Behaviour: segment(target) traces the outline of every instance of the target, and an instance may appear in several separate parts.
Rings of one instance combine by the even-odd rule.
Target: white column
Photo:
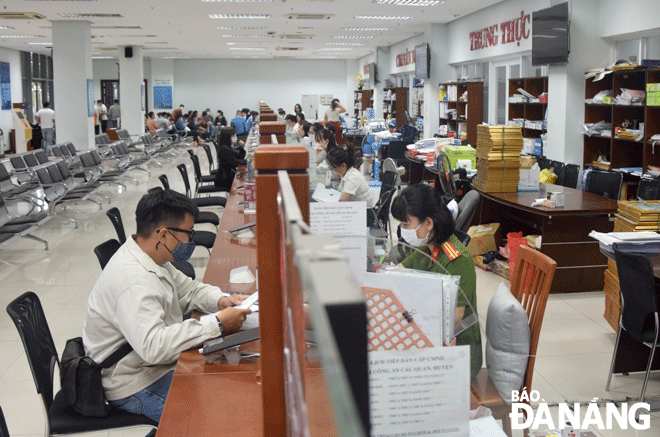
[[[126,58],[125,46],[119,46],[119,58],[120,70],[119,77],[120,89],[121,127],[126,130],[132,135],[144,133],[145,125],[145,121],[144,112],[142,108],[144,101],[142,94],[142,86],[144,83],[144,72],[142,47],[132,46],[132,57]]]
[[[447,25],[442,24],[438,25],[433,24],[427,27],[425,31],[425,38],[428,42],[431,55],[430,68],[430,78],[424,81],[424,108],[423,112],[424,120],[424,127],[423,138],[430,138],[438,131],[439,125],[439,102],[438,98],[439,90],[439,83],[450,81],[451,68],[446,62],[448,51],[448,44]]]
[[[89,117],[88,110],[87,80],[93,78],[91,54],[91,23],[86,21],[52,21],[53,50],[54,99],[53,107],[55,111],[57,143],[71,141],[77,149],[81,150],[94,148],[94,138],[93,115]]]

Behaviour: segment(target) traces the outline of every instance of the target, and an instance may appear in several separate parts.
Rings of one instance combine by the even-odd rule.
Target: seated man
[[[127,341],[134,349],[113,367],[103,370],[102,381],[106,397],[112,407],[144,415],[159,422],[172,378],[174,367],[180,352],[197,346],[209,339],[237,331],[250,311],[233,308],[245,298],[237,296],[229,296],[216,287],[192,280],[171,265],[171,261],[183,261],[189,259],[195,246],[192,240],[194,222],[200,212],[187,196],[169,190],[143,195],[136,208],[137,234],[129,238],[109,261],[92,290],[88,301],[86,317],[83,327],[83,341],[86,354],[99,364]],[[183,320],[183,314],[193,310],[212,312],[220,311],[217,318],[203,323],[194,319]]]

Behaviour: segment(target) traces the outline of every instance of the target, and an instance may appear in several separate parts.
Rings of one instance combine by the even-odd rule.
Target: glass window
[[[647,39],[647,52],[646,59],[660,59],[660,35],[655,37],[651,37]]]
[[[631,60],[630,58],[634,56],[635,62],[640,62],[639,57],[639,46],[640,38],[636,39],[621,41],[617,42],[617,60],[625,59],[626,60]]]

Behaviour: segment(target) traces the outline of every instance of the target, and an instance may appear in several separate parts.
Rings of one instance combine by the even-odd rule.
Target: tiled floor
[[[117,235],[105,214],[108,204],[100,211],[95,207],[80,205],[72,214],[81,220],[79,230],[55,217],[36,233],[50,241],[51,250],[45,252],[39,243],[24,239],[0,250],[0,378],[0,401],[12,436],[42,436],[44,428],[42,407],[35,388],[22,345],[15,328],[4,310],[7,303],[25,291],[34,291],[41,299],[55,341],[60,353],[67,339],[81,334],[87,297],[100,272],[98,261],[92,251],[94,246]],[[541,334],[532,387],[548,402],[587,402],[593,398],[623,400],[627,397],[639,396],[643,375],[614,376],[610,392],[604,390],[615,338],[615,334],[602,317],[604,306],[603,292],[550,296]],[[128,184],[128,191],[115,198],[111,204],[121,210],[127,234],[134,233],[134,209],[140,197],[149,188],[160,185],[156,176],[163,173],[167,174],[174,189],[182,191],[183,185],[175,165],[182,161],[189,165],[190,160],[183,156],[160,169],[152,166],[150,179],[142,175],[140,185]],[[478,309],[483,324],[491,296],[502,279],[496,275],[477,270]],[[643,431],[627,430],[593,431],[599,437],[660,436],[660,413],[653,413],[650,430]],[[192,260],[199,278],[203,277],[207,255],[206,249],[197,249]],[[132,436],[141,437],[146,434],[144,428],[124,431],[92,434],[104,437]],[[660,397],[660,372],[651,375],[647,396]],[[557,408],[552,406],[551,411],[556,418]]]

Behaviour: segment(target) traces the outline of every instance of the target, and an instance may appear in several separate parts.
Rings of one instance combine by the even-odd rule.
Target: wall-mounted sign
[[[172,109],[172,81],[168,79],[166,80],[154,80],[154,85],[153,89],[154,95],[154,109]]]
[[[412,50],[408,50],[408,48],[405,52],[396,56],[396,67],[401,67],[415,63],[415,53],[414,49]]]
[[[87,79],[87,95],[88,103],[87,101],[88,107],[88,117],[94,117],[95,108],[94,91],[94,80],[92,79]]]
[[[2,110],[12,110],[11,90],[10,69],[10,64],[5,62],[0,62],[0,102]]]
[[[530,35],[530,14],[525,15],[522,10],[520,17],[497,24],[492,25],[476,31],[470,32],[470,49],[471,51],[484,49],[490,47],[512,43],[516,43],[520,47],[520,41],[528,39]]]

